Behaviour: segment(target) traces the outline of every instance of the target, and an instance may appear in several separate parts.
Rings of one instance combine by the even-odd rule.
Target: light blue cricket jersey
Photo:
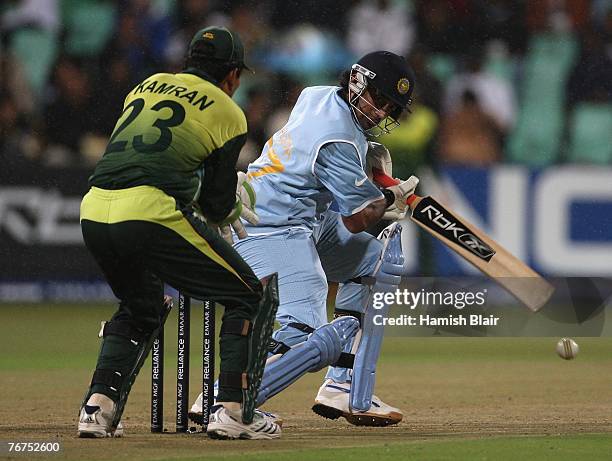
[[[256,193],[256,211],[260,220],[258,226],[246,225],[249,234],[254,235],[278,231],[290,227],[299,227],[312,230],[317,224],[318,217],[329,208],[334,199],[342,215],[347,216],[357,213],[374,201],[381,199],[383,195],[367,178],[364,171],[367,148],[367,140],[354,121],[349,106],[338,94],[339,87],[319,86],[304,89],[292,111],[286,125],[268,140],[259,158],[248,167],[248,177]]]

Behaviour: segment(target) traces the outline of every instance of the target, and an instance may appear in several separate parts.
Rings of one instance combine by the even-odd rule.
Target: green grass
[[[100,328],[100,322],[109,318],[116,307],[111,305],[93,305],[83,306],[75,305],[48,304],[44,305],[0,305],[0,351],[0,370],[59,369],[89,367],[100,343],[95,340]],[[554,353],[557,338],[482,338],[430,337],[426,338],[404,337],[390,337],[385,339],[384,362],[390,364],[398,362],[428,363],[432,361],[453,363],[475,361],[491,361],[518,362],[528,360],[532,362],[549,362]],[[612,338],[578,338],[581,350],[578,361],[591,362],[610,361],[612,357]],[[166,328],[168,351],[174,354],[176,333],[176,315],[173,311]],[[193,353],[198,352],[199,324],[202,316],[194,315],[192,329]],[[454,348],[455,343],[461,345],[460,351]]]
[[[100,343],[97,337],[101,321],[110,318],[115,306],[41,305],[0,305],[0,381],[3,385],[0,397],[0,440],[59,439],[65,447],[58,459],[120,460],[183,459],[231,460],[236,459],[297,461],[331,459],[404,460],[589,460],[612,459],[612,338],[577,338],[581,350],[577,360],[563,361],[553,352],[557,338],[386,337],[377,378],[377,394],[405,411],[405,421],[399,426],[385,429],[352,427],[341,421],[332,422],[315,417],[309,408],[324,373],[310,374],[272,400],[265,409],[279,412],[287,419],[282,440],[266,442],[215,442],[196,436],[151,435],[148,430],[150,380],[147,363],[133,389],[126,411],[126,439],[90,441],[75,438],[74,419],[77,407],[92,373]],[[169,396],[174,392],[176,353],[176,313],[171,314],[166,328],[166,388]],[[198,392],[201,314],[192,316],[192,399]],[[168,422],[173,416],[173,398],[168,396],[165,407]]]
[[[100,344],[96,339],[100,326],[100,321],[109,319],[114,310],[114,306],[104,305],[94,305],[83,307],[76,305],[44,304],[46,305],[0,305],[0,348],[3,352],[0,356],[0,370],[57,369],[70,369],[90,367]]]

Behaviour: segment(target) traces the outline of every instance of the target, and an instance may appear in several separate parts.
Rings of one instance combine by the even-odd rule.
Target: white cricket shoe
[[[402,420],[403,416],[402,412],[397,408],[388,405],[376,396],[372,395],[372,404],[369,410],[364,412],[351,412],[349,407],[350,389],[350,383],[337,383],[330,379],[326,379],[320,388],[315,400],[315,404],[311,409],[317,414],[325,418],[332,419],[337,419],[342,416],[350,423],[357,426],[385,426],[397,424]]]
[[[108,414],[103,412],[100,406],[85,405],[81,410],[80,413],[78,425],[78,436],[81,438],[94,438],[117,437],[122,437],[124,433],[122,423],[119,422],[118,427],[113,432],[110,428],[112,414]]]
[[[226,408],[221,405],[216,405],[211,408],[210,422],[207,427],[207,434],[210,438],[217,439],[275,439],[280,437],[282,431],[281,427],[272,420],[272,418],[266,416],[261,412],[256,412],[252,423],[247,425],[242,422],[240,411],[233,411]]]
[[[203,395],[204,394],[200,393],[188,413],[189,419],[197,424],[202,425],[203,421],[203,414],[202,410],[203,400]],[[255,409],[255,413],[267,418],[268,418],[277,425],[282,427],[283,419],[279,415],[261,410],[259,409]],[[214,395],[216,400],[217,392],[217,386],[215,382],[215,391]]]

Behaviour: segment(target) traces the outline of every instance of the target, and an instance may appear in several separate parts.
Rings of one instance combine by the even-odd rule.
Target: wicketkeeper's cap
[[[224,27],[211,26],[202,29],[197,32],[190,43],[188,50],[188,55],[191,55],[196,44],[204,44],[198,46],[198,52],[204,54],[204,57],[221,62],[225,62],[240,68],[250,70],[244,61],[244,46],[238,34]]]

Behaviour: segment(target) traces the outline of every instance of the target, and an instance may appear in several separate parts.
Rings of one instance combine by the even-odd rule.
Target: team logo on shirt
[[[398,92],[402,95],[406,94],[409,91],[410,87],[410,83],[408,79],[406,78],[401,78],[397,83],[397,88]]]

